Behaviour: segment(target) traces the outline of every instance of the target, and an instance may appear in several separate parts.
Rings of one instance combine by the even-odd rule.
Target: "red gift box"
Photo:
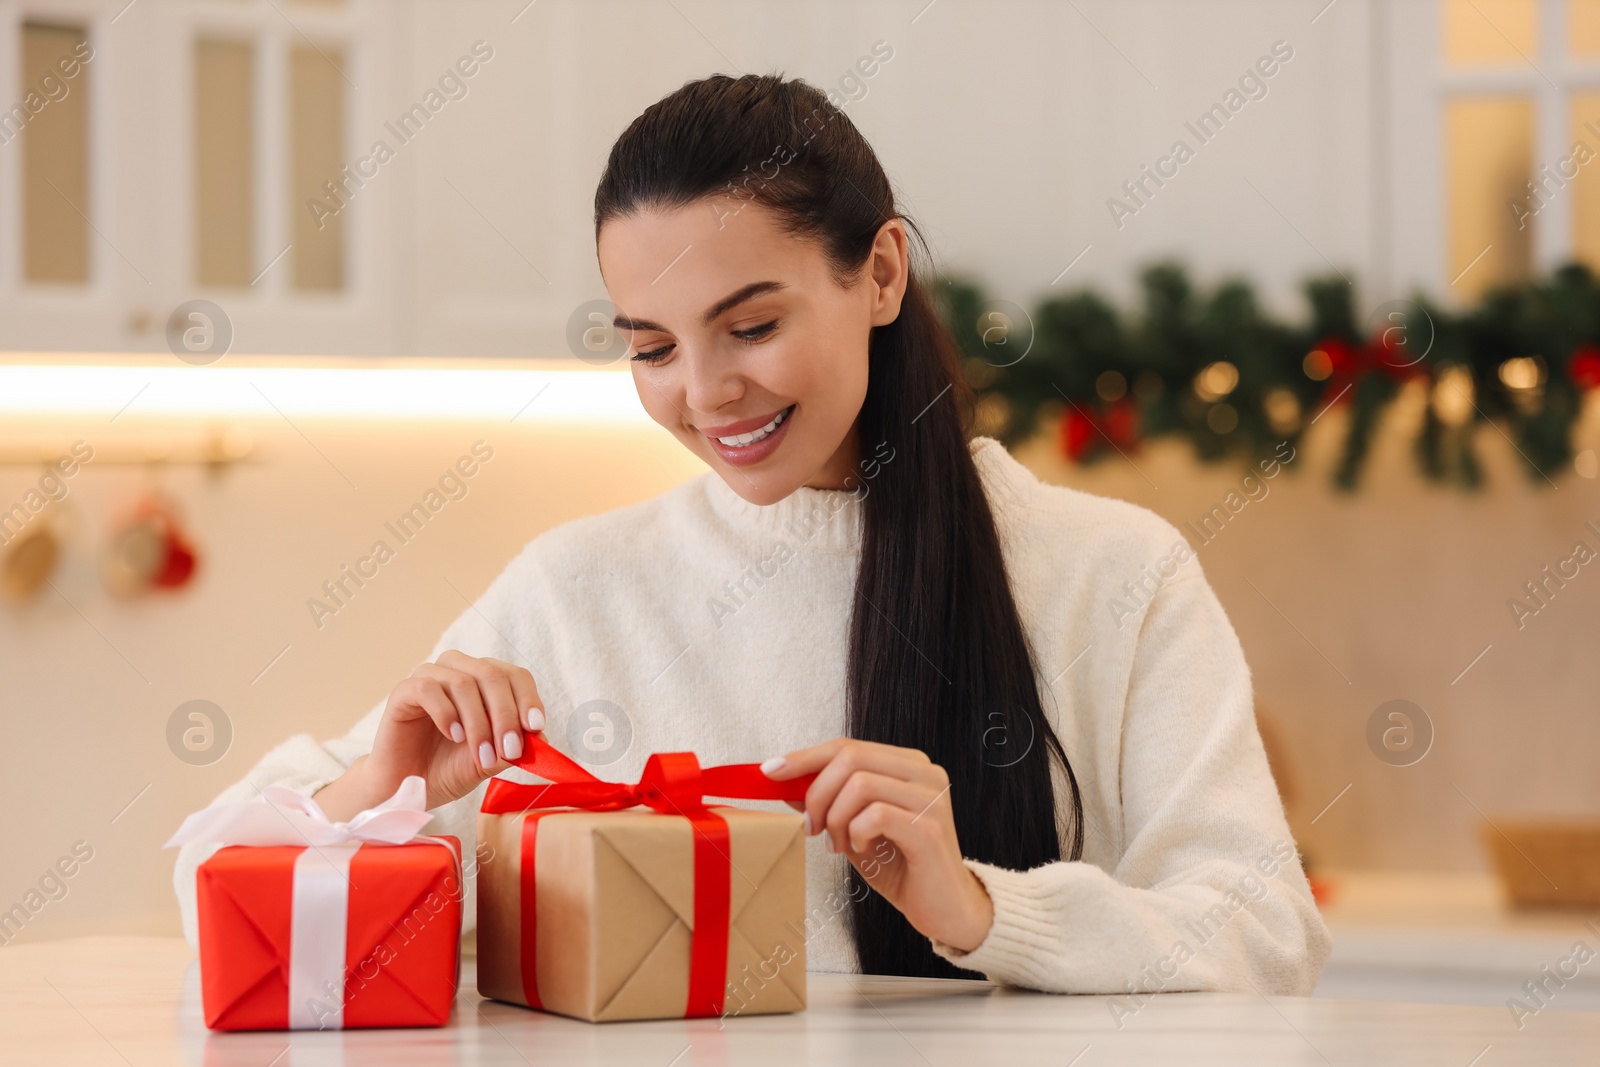
[[[281,786],[268,786],[257,801],[217,805],[189,815],[166,847],[206,842],[224,844],[196,869],[196,900],[203,1010],[207,1027],[220,1030],[440,1026],[447,1022],[459,981],[462,880],[460,843],[455,837],[425,837],[418,832],[433,817],[425,810],[426,782],[419,776],[407,776],[393,796],[343,822],[332,822],[311,797]]]
[[[206,1026],[221,1030],[442,1026],[448,1019],[458,984],[461,907],[459,844],[454,837],[435,837],[403,845],[223,847],[198,868],[197,887],[202,999]],[[323,879],[349,877],[343,925],[342,991],[325,974],[322,981],[294,981],[295,952],[318,949],[296,938],[296,866],[323,867]],[[343,873],[325,862],[330,856],[349,865]]]

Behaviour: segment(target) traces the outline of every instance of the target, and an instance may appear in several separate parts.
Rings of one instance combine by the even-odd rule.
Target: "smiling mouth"
[[[780,412],[766,425],[750,432],[712,439],[728,448],[741,448],[748,447],[766,438],[782,425],[793,412],[795,405],[792,405]]]

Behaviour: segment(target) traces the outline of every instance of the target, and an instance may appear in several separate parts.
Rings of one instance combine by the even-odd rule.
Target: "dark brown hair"
[[[1056,759],[1071,790],[1070,860],[1082,857],[1082,796],[1060,741],[1043,713],[1034,662],[1005,571],[997,530],[970,450],[972,394],[959,369],[957,346],[915,268],[895,322],[873,328],[869,344],[869,384],[856,426],[863,454],[884,441],[893,455],[863,497],[863,542],[848,644],[847,709],[850,736],[921,750],[948,772],[955,826],[965,857],[1023,870],[1063,858],[1050,765]],[[715,76],[687,83],[645,110],[614,143],[595,197],[596,238],[604,221],[645,209],[670,210],[706,201],[708,210],[730,215],[752,200],[772,210],[789,233],[819,243],[841,285],[859,276],[882,223],[899,216],[927,253],[916,224],[897,211],[888,178],[867,141],[825,94],[801,80],[772,75]],[[923,937],[851,868],[851,928],[863,973],[950,977],[970,975],[937,956]]]

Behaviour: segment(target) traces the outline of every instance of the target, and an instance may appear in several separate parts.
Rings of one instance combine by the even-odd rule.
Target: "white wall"
[[[1437,285],[1443,248],[1405,192],[1417,184],[1417,145],[1427,130],[1433,5],[1343,0],[1316,17],[1321,5],[1263,0],[1186,0],[843,3],[593,0],[351,1],[345,15],[288,5],[291,29],[273,7],[144,0],[116,18],[121,2],[79,0],[56,10],[91,14],[101,108],[100,229],[151,281],[147,284],[105,247],[97,291],[80,297],[27,290],[0,256],[0,348],[162,351],[161,323],[182,299],[208,294],[236,320],[235,351],[544,356],[564,354],[563,324],[577,304],[605,295],[594,261],[591,198],[610,143],[637,113],[684,82],[716,71],[785,72],[831,88],[880,39],[895,51],[846,111],[869,138],[945,267],[980,275],[998,295],[1028,306],[1045,293],[1092,285],[1123,298],[1132,293],[1137,269],[1157,257],[1180,255],[1204,278],[1242,273],[1283,313],[1298,313],[1302,277],[1339,268],[1356,281],[1363,309],[1409,290],[1412,280]],[[383,137],[397,152],[347,209],[357,234],[351,295],[337,300],[297,300],[274,289],[281,267],[253,289],[198,293],[188,279],[187,42],[198,27],[256,26],[270,53],[311,38],[352,39],[347,133],[353,160]],[[402,146],[383,129],[478,40],[495,50],[462,99],[447,104],[416,139]],[[1185,129],[1281,40],[1294,54],[1209,144]],[[1105,202],[1183,137],[1197,153],[1136,215],[1115,226]],[[1393,180],[1384,135],[1410,147]],[[285,207],[274,198],[263,227],[282,229]],[[38,7],[0,0],[0,21]],[[281,161],[263,156],[264,189]],[[283,243],[265,233],[262,260]],[[0,176],[16,150],[0,146]]]
[[[54,586],[24,605],[0,602],[0,722],[6,723],[0,802],[9,812],[0,864],[0,911],[9,910],[78,839],[96,853],[69,884],[70,893],[39,912],[24,937],[111,929],[177,931],[170,879],[175,852],[160,847],[188,811],[203,806],[275,744],[302,730],[324,738],[344,732],[426,657],[441,633],[536,534],[558,522],[651,497],[704,467],[647,420],[591,427],[545,421],[536,407],[517,421],[456,419],[414,423],[315,418],[290,407],[288,415],[232,420],[258,443],[256,457],[213,480],[197,467],[142,469],[91,462],[67,481],[68,495],[31,521],[54,517],[67,534]],[[193,584],[179,594],[118,601],[101,584],[96,565],[110,519],[148,485],[176,499],[201,560]],[[68,441],[82,437],[103,457],[153,434],[185,439],[204,423],[141,417],[136,404],[112,426],[102,417],[7,425],[8,432]],[[187,765],[168,748],[167,724],[177,706],[197,698],[217,704],[233,726],[232,745],[208,766]],[[402,545],[383,526],[409,509],[479,439],[494,455],[409,543]],[[315,620],[307,602],[382,538],[396,553],[334,616]],[[38,468],[0,467],[0,498],[7,509],[39,480]]]

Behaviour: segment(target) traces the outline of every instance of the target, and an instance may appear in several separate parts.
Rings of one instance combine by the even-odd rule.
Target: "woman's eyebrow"
[[[645,330],[651,330],[661,332],[669,332],[663,327],[653,321],[640,319],[636,320],[619,313],[614,315],[613,322],[614,328],[631,332]]]
[[[702,325],[708,325],[731,308],[757,296],[786,289],[786,284],[774,279],[747,284],[716,303],[703,314],[701,319]],[[633,319],[619,313],[614,315],[613,322],[614,328],[631,331],[651,330],[661,332],[670,332],[664,327],[650,320]]]
[[[718,302],[705,312],[702,317],[702,325],[709,325],[722,314],[741,303],[760,295],[782,290],[786,287],[784,283],[774,280],[749,283]]]

